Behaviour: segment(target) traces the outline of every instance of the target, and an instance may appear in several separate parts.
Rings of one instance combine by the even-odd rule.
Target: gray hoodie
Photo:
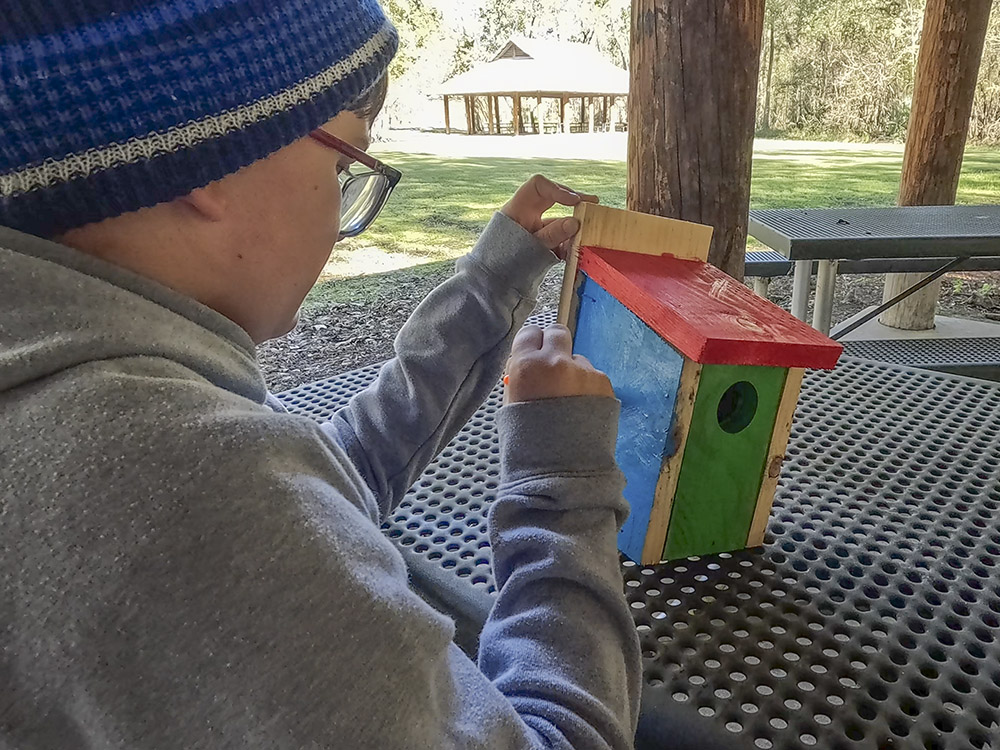
[[[618,574],[615,534],[627,511],[613,454],[618,402],[599,398],[560,399],[507,406],[499,413],[503,481],[489,518],[495,573],[500,589],[481,641],[477,666],[452,643],[453,624],[411,592],[401,556],[379,531],[379,524],[427,464],[479,406],[501,372],[513,336],[531,310],[538,282],[554,258],[517,224],[498,214],[454,275],[423,302],[395,340],[397,356],[384,367],[377,382],[325,425],[281,412],[267,392],[248,334],[223,316],[150,280],[53,243],[0,227],[0,748],[578,748],[629,748],[635,727],[640,683],[639,647]]]

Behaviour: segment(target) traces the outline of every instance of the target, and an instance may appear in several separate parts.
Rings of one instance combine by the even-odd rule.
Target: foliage
[[[791,133],[812,136],[833,136],[863,139],[902,139],[907,129],[925,0],[767,0],[758,120],[762,133]],[[981,75],[972,130],[973,139],[1000,142],[1000,23],[994,12]]]
[[[758,119],[759,134],[859,140],[903,140],[907,129],[925,0],[767,0],[762,58]],[[413,125],[442,81],[494,56],[510,37],[519,35],[591,43],[618,65],[628,67],[632,0],[385,0],[384,5],[402,34],[400,51],[389,70],[393,79],[387,111],[390,124]],[[972,142],[1000,143],[1000,8],[992,13],[970,131]],[[452,22],[453,14],[439,12],[464,4],[463,23]]]
[[[440,32],[442,19],[440,12],[436,9],[425,4],[423,0],[385,0],[383,4],[386,12],[397,28],[400,39],[399,49],[389,68],[390,77],[395,80],[403,78],[427,50]]]
[[[485,0],[479,11],[480,24],[479,45],[492,56],[512,36],[526,36],[538,38],[549,38],[593,44],[618,65],[626,68],[628,60],[631,0],[579,0],[573,3],[562,0]]]

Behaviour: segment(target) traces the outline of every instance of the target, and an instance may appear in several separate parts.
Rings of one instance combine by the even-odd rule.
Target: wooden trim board
[[[764,468],[764,474],[747,541],[747,547],[757,547],[762,545],[770,516],[782,464],[784,460],[795,411],[799,398],[805,370],[794,368],[788,371],[786,382],[779,405],[767,459]]]
[[[641,557],[641,564],[646,565],[659,563],[663,555],[676,488],[679,478],[702,371],[702,365],[687,359],[684,363],[674,409],[675,418],[671,426],[675,436],[678,436],[675,443],[676,451],[665,462],[656,486],[651,513]]]
[[[591,203],[581,203],[574,209],[574,217],[580,221],[581,227],[567,255],[558,313],[557,322],[570,327],[573,300],[578,281],[579,251],[581,247],[597,247],[656,256],[667,254],[682,258],[706,261],[714,229],[709,226],[614,208]]]

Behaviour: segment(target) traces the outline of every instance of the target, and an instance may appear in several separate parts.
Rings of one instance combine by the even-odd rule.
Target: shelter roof
[[[515,37],[510,40],[493,60],[482,64],[445,82],[438,93],[445,95],[521,94],[526,95],[627,95],[629,90],[629,74],[606,59],[600,51],[590,45],[552,40]]]

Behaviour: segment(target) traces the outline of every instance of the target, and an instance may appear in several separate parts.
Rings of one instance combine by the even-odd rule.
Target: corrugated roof
[[[526,95],[627,95],[629,90],[629,73],[609,61],[595,48],[590,45],[549,40],[513,38],[492,61],[480,65],[445,82],[438,93],[445,95],[474,95],[519,93]]]

